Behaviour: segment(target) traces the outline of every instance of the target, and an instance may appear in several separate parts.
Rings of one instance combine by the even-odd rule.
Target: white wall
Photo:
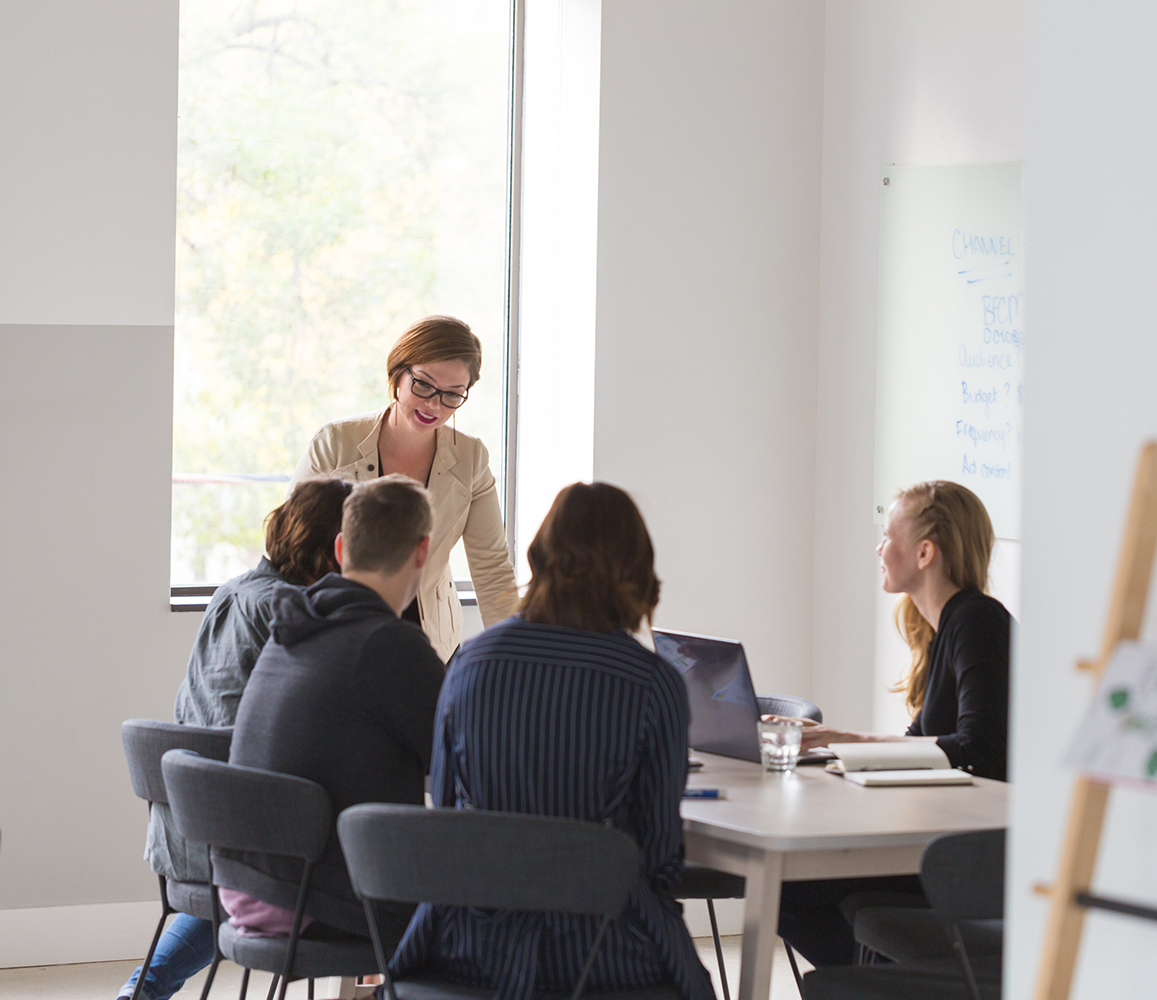
[[[150,899],[156,883],[142,860],[144,807],[130,792],[118,727],[128,716],[168,717],[199,616],[173,614],[168,609],[172,392],[172,349],[176,128],[177,3],[152,0],[47,0],[36,4],[6,4],[0,17],[0,220],[0,443],[8,465],[0,483],[0,542],[6,561],[0,584],[0,815],[4,846],[0,861],[0,962],[64,960],[90,955],[91,938],[107,941],[99,904]],[[17,936],[25,928],[36,928],[38,949],[21,952]],[[124,958],[142,948],[139,934],[130,950],[96,957]],[[46,951],[52,927],[69,929]]]
[[[819,250],[818,235],[823,6],[819,1],[768,4],[763,0],[616,0],[603,7],[595,392],[595,476],[632,491],[653,533],[663,591],[656,622],[669,627],[740,638],[746,646],[758,689],[809,693],[813,462]]]
[[[1007,997],[1028,997],[1035,972],[1047,902],[1029,893],[1032,882],[1053,879],[1072,777],[1057,763],[1091,692],[1088,680],[1073,671],[1073,660],[1099,649],[1137,450],[1143,439],[1157,436],[1157,396],[1153,388],[1157,362],[1157,286],[1152,277],[1157,264],[1157,194],[1151,170],[1157,155],[1157,64],[1151,55],[1157,13],[1151,4],[1118,1],[1100,4],[1034,0],[1029,9],[1026,126],[1026,230],[1030,243],[1028,288],[1033,336],[1026,359],[1023,624],[1014,689],[1013,848],[1010,882],[1011,927]],[[1097,913],[1088,919],[1073,998],[1152,996],[1156,937],[1153,925]],[[1154,904],[1157,898],[1153,845],[1157,842],[1157,798],[1115,790],[1095,884],[1101,891]]]
[[[595,275],[598,203],[600,0],[527,0],[526,11],[522,176],[516,515],[516,569],[520,584],[529,581],[526,549],[559,490],[570,483],[591,478],[593,458]]]
[[[827,0],[825,35],[821,279],[816,440],[813,661],[813,697],[836,726],[894,731],[908,722],[899,697],[885,691],[902,671],[907,652],[890,624],[891,598],[879,592],[878,564],[874,554],[880,531],[872,522],[880,168],[888,164],[914,165],[1018,161],[1022,156],[1023,1],[986,0],[965,4],[944,0]],[[994,567],[994,592],[1015,610],[1017,553],[1002,545]]]

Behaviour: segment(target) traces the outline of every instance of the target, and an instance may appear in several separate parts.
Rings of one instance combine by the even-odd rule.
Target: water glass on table
[[[758,725],[761,756],[764,770],[772,772],[789,772],[794,770],[799,756],[802,736],[802,723],[796,720],[772,717],[760,721]]]

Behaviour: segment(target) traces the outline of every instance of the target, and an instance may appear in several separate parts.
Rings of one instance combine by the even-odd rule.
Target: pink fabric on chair
[[[287,936],[292,932],[293,912],[262,901],[238,891],[221,887],[218,891],[222,905],[230,917],[230,922],[242,935],[258,937]],[[301,927],[302,932],[313,922],[311,918],[303,915]]]

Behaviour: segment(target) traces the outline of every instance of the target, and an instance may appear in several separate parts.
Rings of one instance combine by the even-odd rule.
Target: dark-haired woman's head
[[[300,482],[286,501],[268,515],[265,522],[265,545],[267,557],[282,575],[295,582],[311,585],[329,572],[341,572],[334,553],[334,541],[341,529],[343,503],[353,488],[352,484],[336,478],[319,478]]]
[[[591,484],[575,483],[560,491],[527,551],[532,577],[521,606],[522,616],[529,621],[600,632],[619,629],[636,630],[645,618],[649,621],[659,598],[660,583],[655,574],[652,542],[641,514],[626,491],[598,481]]]

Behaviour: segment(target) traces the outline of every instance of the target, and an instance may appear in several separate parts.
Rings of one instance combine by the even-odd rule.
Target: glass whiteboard
[[[985,502],[998,538],[1020,538],[1021,451],[1023,402],[1024,288],[1020,164],[971,166],[891,167],[882,172],[881,190],[874,503],[874,518],[880,524],[896,490],[928,479],[947,479],[966,485]]]

